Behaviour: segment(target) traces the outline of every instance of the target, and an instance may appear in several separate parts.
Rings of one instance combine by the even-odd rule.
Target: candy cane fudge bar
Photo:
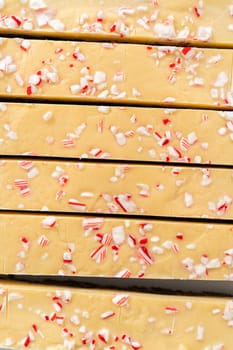
[[[45,214],[41,215],[25,214],[6,214],[0,213],[0,228],[1,236],[0,255],[2,259],[0,274],[59,275],[98,276],[127,278],[131,277],[146,278],[164,278],[222,280],[233,280],[233,226],[224,224],[197,223],[147,220],[120,219],[114,218],[68,216]]]
[[[20,350],[26,348],[40,350],[91,350],[113,349],[120,350],[150,350],[156,347],[160,349],[189,350],[209,349],[214,350],[232,350],[232,344],[233,300],[226,298],[220,298],[171,296],[119,291],[92,290],[35,285],[31,284],[2,283],[0,291],[1,308],[0,315],[0,345],[8,348]]]
[[[219,0],[191,1],[181,0],[177,3],[172,0],[120,0],[73,0],[69,0],[69,7],[65,0],[23,0],[19,1],[7,0],[1,0],[1,7],[0,28],[3,33],[42,35],[74,38],[114,40],[113,39],[146,42],[162,42],[166,41],[175,43],[210,44],[218,46],[232,46],[233,42],[232,32],[233,28],[233,3],[229,0],[217,1]]]
[[[127,104],[154,105],[173,105],[193,107],[218,107],[223,106],[228,107],[233,105],[232,72],[232,59],[233,55],[231,50],[206,49],[183,47],[150,46],[146,45],[59,41],[11,39],[2,38],[1,46],[0,71],[1,75],[0,84],[0,97],[50,99],[58,101],[90,101],[98,103],[105,102],[114,102]]]
[[[0,169],[0,208],[15,210],[44,210],[68,212],[93,212],[147,215],[153,215],[191,217],[233,218],[233,208],[232,204],[233,192],[233,183],[232,169],[214,169],[183,167],[116,164],[58,161],[32,161],[27,159],[11,160],[2,158]]]
[[[1,103],[0,108],[0,154],[11,155],[29,154],[43,156],[77,157],[95,159],[115,159],[157,161],[172,161],[200,163],[231,164],[233,147],[233,112],[227,111],[200,110],[121,107],[78,105],[43,104]]]

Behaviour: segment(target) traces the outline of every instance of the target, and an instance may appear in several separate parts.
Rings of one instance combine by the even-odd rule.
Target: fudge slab
[[[192,217],[204,217],[233,219],[233,208],[232,204],[233,192],[233,169],[178,167],[151,165],[135,165],[87,162],[49,161],[25,159],[2,159],[0,165],[0,209],[34,210],[70,212],[115,213],[126,214]]]
[[[233,140],[233,112],[228,111],[172,109],[100,106],[43,104],[1,103],[0,108],[0,153],[6,155],[18,155],[30,152],[35,155],[44,156],[79,157],[83,158],[98,159],[106,158],[111,159],[158,161],[171,161],[201,163],[232,164]]]
[[[60,37],[84,38],[94,40],[99,39],[110,40],[114,39],[144,42],[164,42],[200,44],[209,44],[219,46],[233,46],[233,23],[232,19],[233,13],[233,3],[229,0],[218,1],[218,0],[193,1],[180,0],[176,2],[172,0],[123,0],[119,1],[115,0],[69,0],[69,7],[65,0],[38,0],[20,1],[6,0],[1,2],[0,28],[3,33],[8,33],[38,35],[54,35]]]
[[[233,300],[226,298],[192,297],[159,295],[102,290],[66,288],[59,288],[55,286],[42,286],[38,284],[17,284],[5,282],[1,284],[0,339],[1,346],[18,349],[55,350],[111,350],[136,350],[141,349],[150,350],[156,347],[162,350],[172,349],[177,350],[232,350]]]
[[[60,101],[74,101],[111,102],[146,105],[173,105],[194,107],[233,106],[232,71],[233,54],[231,50],[206,49],[185,47],[150,46],[146,45],[85,42],[56,41],[42,40],[29,40],[10,38],[3,38],[0,42],[1,53],[0,64],[0,97],[15,98],[36,98]]]
[[[60,275],[94,276],[127,278],[131,277],[148,278],[168,278],[218,280],[233,280],[233,225],[211,224],[166,221],[121,219],[97,217],[81,217],[44,214],[39,215],[25,214],[0,214],[0,234],[1,238],[0,253],[2,260],[0,274]]]

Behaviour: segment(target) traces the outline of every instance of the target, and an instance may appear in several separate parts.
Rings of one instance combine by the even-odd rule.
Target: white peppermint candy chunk
[[[9,293],[8,296],[8,301],[18,300],[23,298],[24,297],[20,294],[12,292],[13,293]]]
[[[119,245],[123,243],[125,239],[125,235],[124,228],[123,226],[117,226],[112,228],[112,233],[113,239],[115,243],[115,244]]]
[[[51,119],[53,115],[54,114],[50,111],[48,111],[42,116],[43,120],[47,121]]]
[[[204,276],[206,273],[206,266],[203,265],[203,264],[199,264],[194,266],[194,270],[198,277],[199,276]]]
[[[216,80],[213,85],[215,86],[213,87],[221,87],[225,86],[225,85],[228,81],[229,80],[227,74],[224,72],[220,72],[218,75]]]
[[[216,258],[211,260],[210,260],[207,265],[207,268],[210,269],[218,268],[222,265],[221,264],[218,258]]]
[[[186,192],[184,195],[184,202],[186,207],[188,208],[192,206],[194,201],[193,202],[193,197],[190,193]]]
[[[231,248],[229,249],[224,251],[224,254],[227,255],[232,255],[233,257],[233,248]]]
[[[11,130],[7,133],[7,135],[6,136],[12,140],[18,140],[18,136],[16,132]]]
[[[47,6],[43,0],[30,0],[29,3],[29,7],[34,10],[44,9],[48,7]]]
[[[192,133],[189,133],[187,137],[188,141],[189,144],[192,145],[198,140],[198,138],[195,132],[190,132]]]
[[[62,32],[63,30],[64,32],[65,27],[63,22],[62,22],[58,19],[51,19],[53,20],[49,20],[48,23],[50,27],[56,31]]]
[[[215,55],[210,57],[212,58],[208,59],[207,63],[211,64],[215,64],[219,62],[222,58],[222,55],[220,54]]]
[[[122,146],[126,144],[126,138],[123,133],[119,132],[120,133],[115,134],[115,138],[117,142],[120,146]]]
[[[231,131],[233,131],[233,122],[232,121],[228,121],[226,124],[227,128]]]
[[[58,79],[58,74],[55,72],[47,72],[46,77],[48,82],[53,83],[54,83],[58,82],[59,78]]]
[[[51,228],[56,226],[56,218],[53,216],[49,216],[45,217],[42,221],[41,224],[43,228]]]
[[[70,350],[74,349],[75,343],[75,341],[74,340],[64,339],[64,348],[68,350]]]
[[[219,114],[221,117],[227,120],[232,120],[233,122],[233,111],[220,111]]]
[[[29,84],[34,86],[39,84],[41,80],[40,76],[36,74],[31,74],[33,75],[29,76],[28,84],[29,82]]]
[[[48,24],[49,20],[50,20],[50,16],[46,14],[38,14],[36,17],[36,21],[38,26],[41,27],[42,27]]]
[[[215,344],[212,346],[212,350],[224,350],[224,343],[218,343],[220,344]]]
[[[107,97],[109,93],[109,90],[105,90],[101,92],[96,96],[99,98],[103,99]]]
[[[80,89],[80,85],[76,84],[72,85],[71,84],[70,89],[72,94],[78,94],[79,93],[81,88]]]
[[[98,112],[105,114],[108,114],[110,111],[110,106],[99,106],[98,108]]]
[[[154,32],[158,38],[164,38],[168,39],[175,38],[176,36],[175,28],[174,27],[173,23],[156,23],[154,27]]]
[[[116,295],[115,295],[112,299],[113,304],[117,305],[122,306],[126,305],[128,303],[129,295],[124,293],[120,293]]]
[[[106,73],[101,71],[96,71],[94,75],[94,81],[93,79],[94,84],[100,84],[105,82],[106,80]]]
[[[39,172],[38,168],[34,167],[30,169],[27,174],[28,178],[32,178],[36,177],[39,173]]]
[[[200,324],[197,328],[197,331],[196,340],[201,341],[199,340],[203,340],[204,336],[204,327],[201,325]]]
[[[212,27],[208,26],[200,26],[198,29],[197,35],[197,39],[201,41],[209,41],[210,37],[211,38],[213,30]]]
[[[207,175],[204,174],[202,178],[201,184],[203,185],[201,186],[207,186],[212,183],[212,179]]]
[[[5,112],[7,109],[7,105],[3,103],[0,103],[0,110],[1,112]]]
[[[185,28],[179,31],[177,37],[180,39],[184,39],[188,38],[188,37],[190,33],[190,29],[187,27],[185,27]]]
[[[20,47],[26,51],[31,47],[31,42],[30,41],[25,39],[26,40],[23,40],[20,46]]]
[[[16,72],[14,76],[17,83],[20,87],[24,86],[24,81],[20,74],[17,72]]]
[[[226,134],[227,130],[227,128],[226,127],[222,127],[218,129],[218,134],[222,136],[224,136]]]
[[[80,320],[78,316],[77,315],[73,315],[72,317],[71,315],[70,322],[75,325],[76,325],[80,324]]]

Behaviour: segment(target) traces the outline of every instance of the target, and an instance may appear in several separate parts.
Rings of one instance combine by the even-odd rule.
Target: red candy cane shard
[[[137,242],[137,241],[134,235],[130,234],[129,233],[128,240],[127,241],[129,246],[132,248],[136,246]]]
[[[15,22],[18,27],[22,24],[22,20],[18,17],[14,15],[11,16],[11,17],[14,22]]]
[[[149,252],[147,248],[143,246],[139,248],[138,249],[138,258],[143,261],[146,265],[152,265],[154,261]]]
[[[55,196],[55,198],[57,201],[62,199],[65,195],[65,192],[63,190],[59,190],[59,192],[58,190]]]
[[[128,304],[129,296],[128,294],[122,294],[124,293],[120,294],[122,293],[115,295],[112,299],[112,301],[115,305],[124,306]]]
[[[22,189],[27,188],[29,185],[29,183],[27,179],[17,179],[15,180],[14,181],[14,185],[21,190]]]
[[[96,249],[91,252],[90,256],[94,261],[95,259],[96,263],[100,263],[104,261],[106,257],[107,253],[107,249],[105,245],[101,244],[103,245],[101,245]]]
[[[186,151],[189,150],[190,146],[190,144],[186,138],[182,137],[180,141],[180,147],[182,151]]]
[[[88,229],[97,230],[101,229],[102,226],[104,222],[104,219],[102,218],[85,218],[84,220],[83,218],[82,225],[84,230],[90,230]]]
[[[72,139],[66,139],[62,140],[62,142],[63,146],[67,148],[70,147],[74,147],[76,144],[74,140]]]
[[[38,245],[41,245],[39,246],[43,247],[47,246],[49,242],[48,238],[44,235],[42,235],[42,237],[41,235],[37,241]]]
[[[66,264],[71,264],[72,262],[72,257],[71,253],[66,251],[65,253],[64,251],[63,258],[63,263]]]
[[[59,184],[62,186],[65,186],[63,185],[67,184],[68,180],[69,180],[69,176],[67,175],[61,175],[58,179]]]
[[[80,211],[85,211],[86,209],[86,204],[77,200],[78,199],[72,199],[72,198],[68,200],[68,204],[73,210]]]
[[[29,183],[27,179],[16,179],[14,182],[15,187],[16,187],[20,190],[20,194],[25,197],[26,196],[32,193],[31,192],[31,191],[29,187]]]
[[[102,313],[100,317],[103,319],[107,319],[113,317],[115,314],[115,312],[110,310],[105,312],[103,313]]]
[[[126,269],[124,269],[122,270],[115,275],[115,277],[122,278],[129,278],[131,277],[131,273],[130,270]]]
[[[102,236],[100,240],[100,242],[106,246],[109,246],[112,242],[112,234],[107,234],[107,233],[103,235]]]
[[[25,348],[29,347],[29,346],[31,342],[31,340],[28,334],[24,340],[23,339],[23,344]]]
[[[201,12],[199,8],[195,6],[193,9],[194,14],[196,17],[200,17],[201,16]]]
[[[56,226],[57,222],[55,217],[53,216],[48,216],[42,220],[41,225],[44,228],[52,228]]]
[[[116,204],[120,207],[123,212],[132,212],[132,213],[136,211],[136,206],[134,202],[133,202],[131,198],[132,196],[129,194],[118,194],[120,195],[115,195],[113,198]]]
[[[172,306],[168,306],[166,307],[165,308],[165,313],[168,314],[173,314],[179,312],[179,309],[176,307]]]
[[[106,344],[108,343],[109,339],[109,330],[105,329],[103,329],[99,331],[98,336],[99,340]]]
[[[176,238],[180,240],[182,240],[184,237],[183,233],[178,232],[176,235]]]
[[[20,237],[22,238],[20,239],[23,246],[25,250],[28,250],[30,246],[30,243],[27,237],[23,236],[24,237]]]
[[[25,161],[19,161],[18,163],[21,168],[25,170],[29,170],[30,169],[34,166],[34,162],[30,161],[23,160]]]
[[[32,327],[35,333],[36,332],[37,333],[38,332],[38,328],[37,325],[33,324],[32,323]]]

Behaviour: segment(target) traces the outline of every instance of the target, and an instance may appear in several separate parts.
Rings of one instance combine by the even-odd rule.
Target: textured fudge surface
[[[0,68],[1,66],[0,96],[5,97],[37,98],[59,100],[106,102],[163,105],[171,104],[192,107],[233,106],[232,75],[232,50],[227,50],[181,47],[153,46],[144,45],[83,42],[58,41],[3,38],[0,45],[1,49]]]
[[[7,160],[2,159],[0,169],[0,205],[1,209],[24,210],[34,210],[72,212],[117,213],[124,214],[151,215],[191,217],[233,218],[233,208],[232,204],[233,192],[233,183],[232,169],[201,168],[143,165],[131,165],[121,164],[58,161]]]
[[[9,274],[62,275],[115,277],[127,278],[131,277],[148,278],[167,278],[221,280],[233,280],[232,268],[233,264],[233,225],[145,220],[140,220],[92,217],[80,217],[56,215],[8,214],[0,214],[0,228],[1,236],[0,255],[1,259],[0,274]]]
[[[0,301],[1,305],[0,318],[0,344],[5,347],[20,349],[30,348],[40,350],[84,350],[88,349],[101,350],[105,349],[128,350],[150,350],[155,347],[164,350],[170,349],[179,350],[198,350],[202,349],[221,350],[232,350],[232,343],[233,301],[229,299],[219,298],[165,296],[113,291],[76,289],[68,288],[58,288],[54,286],[45,287],[37,285],[10,284],[6,283],[1,285]]]
[[[1,2],[1,11],[0,26],[2,31],[20,33],[24,32],[33,35],[51,35],[93,39],[100,38],[107,40],[115,39],[145,42],[149,41],[154,42],[164,41],[199,44],[226,45],[232,45],[233,41],[232,33],[233,27],[232,21],[233,11],[233,2],[229,0],[217,1],[219,0],[192,1],[180,0],[176,3],[172,0],[120,0],[69,0],[69,7],[66,0],[36,0],[20,1],[6,0]]]
[[[80,157],[94,159],[113,159],[159,161],[172,161],[202,163],[232,164],[233,138],[233,111],[198,110],[122,107],[74,105],[3,103],[0,106],[0,151],[2,155],[17,155],[31,152],[35,155],[44,156]]]

